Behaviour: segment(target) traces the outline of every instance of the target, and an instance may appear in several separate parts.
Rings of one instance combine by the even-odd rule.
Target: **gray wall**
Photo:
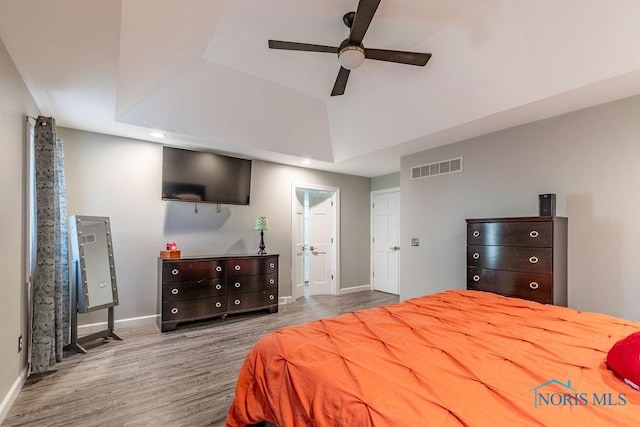
[[[384,190],[386,189],[400,187],[401,183],[400,177],[400,173],[396,172],[391,174],[375,177],[371,179],[371,191]]]
[[[401,244],[409,249],[403,251],[401,263],[401,299],[448,289],[465,287],[465,218],[521,216],[537,216],[538,193],[557,193],[557,215],[569,217],[568,289],[569,306],[582,310],[597,311],[636,320],[640,318],[640,281],[638,273],[640,246],[640,121],[640,97],[635,97],[441,147],[401,158],[401,183],[402,189]],[[464,156],[464,172],[415,180],[410,179],[410,167],[459,156]],[[408,246],[411,237],[420,237],[420,247]]]
[[[2,151],[0,158],[0,192],[2,199],[0,206],[0,236],[2,236],[2,256],[0,256],[0,270],[2,274],[2,284],[0,288],[0,383],[0,424],[8,407],[5,399],[26,365],[26,342],[27,338],[26,309],[26,278],[24,274],[24,245],[23,241],[25,210],[24,196],[25,192],[24,167],[25,115],[37,116],[38,111],[24,83],[19,75],[4,46],[0,40],[0,144]],[[18,353],[18,338],[21,334],[24,339],[23,351]]]
[[[176,241],[183,255],[257,253],[260,234],[253,229],[256,216],[268,216],[271,229],[264,234],[267,252],[280,254],[280,296],[291,296],[291,189],[292,183],[339,187],[341,195],[341,289],[369,285],[369,205],[370,179],[258,161],[253,161],[251,201],[250,206],[223,205],[220,214],[212,204],[198,204],[198,213],[194,213],[195,203],[160,201],[162,152],[160,144],[68,129],[58,128],[58,134],[65,140],[65,150],[68,214],[110,216],[114,244],[120,305],[115,309],[116,319],[127,319],[156,314],[157,288],[157,257],[166,242]],[[104,314],[98,312],[80,315],[80,324],[103,321]]]

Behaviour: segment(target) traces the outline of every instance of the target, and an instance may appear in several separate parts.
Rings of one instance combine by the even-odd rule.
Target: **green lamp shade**
[[[260,231],[267,231],[269,228],[268,218],[264,216],[261,216],[256,218],[255,226],[255,230]]]

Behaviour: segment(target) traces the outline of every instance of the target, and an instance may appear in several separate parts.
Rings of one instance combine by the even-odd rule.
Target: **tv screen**
[[[220,155],[209,152],[202,152],[163,146],[162,180],[162,200],[243,205],[248,205],[250,200],[251,160],[242,159]]]

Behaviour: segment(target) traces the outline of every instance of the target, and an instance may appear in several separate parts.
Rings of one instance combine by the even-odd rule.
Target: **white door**
[[[332,280],[332,229],[331,206],[333,193],[324,191],[309,190],[309,234],[308,238],[309,244],[308,251],[309,249],[309,278],[308,291],[309,295],[328,294],[333,294]]]
[[[372,262],[373,268],[372,277],[374,289],[381,291],[399,295],[399,258],[400,252],[399,239],[400,191],[372,193],[373,203],[372,207],[373,253]]]
[[[294,257],[293,264],[293,298],[297,299],[304,296],[304,259],[305,255],[304,250],[304,191],[296,188],[295,193],[294,201],[293,236],[293,253]]]

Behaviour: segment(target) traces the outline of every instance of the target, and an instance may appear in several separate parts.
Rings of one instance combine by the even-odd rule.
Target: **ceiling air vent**
[[[416,166],[411,168],[411,179],[416,179],[429,177],[438,175],[462,172],[463,168],[463,158],[461,157],[438,162],[431,163],[424,165]]]

